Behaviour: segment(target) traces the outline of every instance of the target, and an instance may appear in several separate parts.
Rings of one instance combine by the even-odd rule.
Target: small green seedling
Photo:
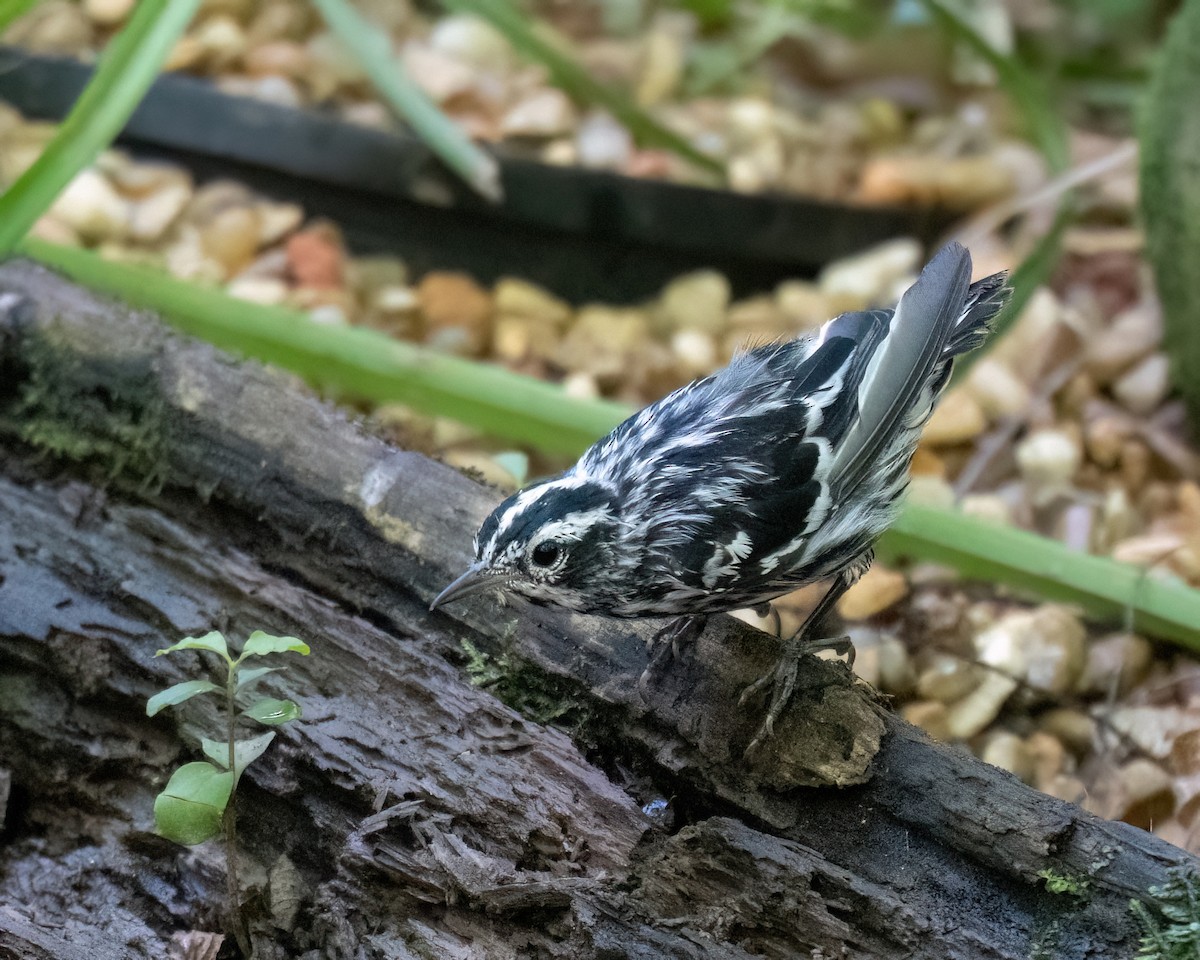
[[[1200,879],[1185,868],[1168,870],[1168,881],[1161,886],[1150,886],[1148,893],[1155,907],[1154,911],[1139,899],[1130,900],[1130,906],[1143,931],[1137,958],[1141,960],[1195,960],[1200,954]]]
[[[152,717],[166,707],[181,704],[196,696],[209,693],[224,694],[226,722],[224,740],[202,739],[202,750],[209,760],[186,763],[176,770],[154,804],[155,827],[161,835],[186,845],[199,844],[224,832],[226,851],[229,907],[243,952],[249,955],[239,920],[240,900],[236,852],[236,832],[234,805],[238,781],[247,766],[260,757],[275,737],[274,731],[239,740],[236,735],[239,715],[267,726],[278,726],[301,717],[301,709],[294,701],[262,698],[239,710],[237,699],[262,677],[283,668],[279,667],[242,668],[248,658],[288,652],[309,655],[310,647],[297,638],[273,636],[257,630],[251,634],[237,658],[230,655],[224,635],[214,631],[200,637],[188,637],[165,649],[158,650],[156,656],[184,650],[208,651],[222,658],[227,671],[224,686],[205,679],[188,680],[169,687],[147,700],[147,715]]]

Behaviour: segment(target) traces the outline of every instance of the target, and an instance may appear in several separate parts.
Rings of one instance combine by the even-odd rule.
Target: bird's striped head
[[[570,473],[529,487],[509,497],[496,508],[483,523],[474,539],[475,563],[435,599],[433,607],[492,586],[516,592],[538,603],[550,603],[576,610],[593,609],[595,594],[614,573],[613,555],[618,539],[619,522],[614,494],[609,487],[587,478]]]

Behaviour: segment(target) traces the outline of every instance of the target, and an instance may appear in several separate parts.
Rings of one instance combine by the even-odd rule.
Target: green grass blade
[[[335,36],[357,60],[381,96],[441,159],[478,193],[495,203],[503,199],[498,162],[492,156],[473,143],[463,130],[441,111],[433,101],[410,78],[401,61],[394,54],[387,34],[370,23],[346,0],[312,0]]]
[[[382,403],[404,403],[430,413],[452,417],[495,436],[558,454],[577,454],[623,419],[629,411],[617,404],[569,398],[557,386],[406,343],[365,328],[321,325],[299,312],[280,307],[266,307],[234,299],[221,292],[176,279],[154,268],[109,262],[92,253],[29,238],[22,250],[86,285],[159,312],[180,329],[230,351],[273,363],[302,375],[317,386],[344,396]]]
[[[0,32],[6,30],[9,25],[33,8],[38,0],[0,0]]]
[[[1066,124],[1056,107],[1047,87],[1016,58],[999,52],[946,0],[921,0],[922,4],[947,34],[966,45],[993,67],[1001,86],[1023,113],[1031,137],[1045,156],[1053,172],[1057,173],[1066,169],[1069,163],[1069,150]]]
[[[575,455],[626,417],[632,410],[618,403],[569,399],[555,386],[501,369],[445,356],[360,328],[322,326],[293,311],[251,304],[175,279],[156,270],[106,261],[92,253],[29,239],[23,249],[77,281],[158,311],[182,330],[225,348],[294,370],[316,384],[380,402],[403,402],[429,413],[457,418],[499,437],[528,444],[551,453]],[[1144,573],[1138,568],[1074,551],[1057,542],[1023,531],[991,524],[950,511],[910,504],[879,546],[881,558],[913,557],[948,564],[968,576],[1025,589],[1049,598],[1077,603],[1095,617],[1130,620],[1138,630],[1200,650],[1200,591]]]
[[[956,512],[909,504],[898,521],[879,543],[878,555],[887,562],[907,556],[945,564],[972,578],[1004,584],[1038,594],[1049,599],[1078,604],[1093,616],[1118,622],[1130,620],[1132,628],[1200,651],[1200,592],[1177,580],[1153,575],[1134,566],[1073,550],[1056,541],[1025,531],[961,515]]]
[[[0,256],[8,254],[78,172],[91,163],[119,132],[141,100],[198,7],[201,0],[140,0],[126,26],[115,36],[102,55],[94,75],[54,137],[37,161],[0,197]]]
[[[472,14],[486,20],[504,35],[521,54],[547,68],[554,83],[578,100],[597,104],[605,108],[626,125],[639,143],[667,149],[708,171],[724,176],[724,169],[720,162],[696,148],[684,138],[666,128],[620,92],[596,80],[555,44],[549,41],[530,23],[529,18],[506,0],[444,0],[445,5],[455,11]]]

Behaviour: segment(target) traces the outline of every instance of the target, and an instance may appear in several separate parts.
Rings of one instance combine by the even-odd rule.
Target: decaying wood
[[[213,723],[211,706],[198,698],[172,717],[144,718],[144,698],[196,668],[187,658],[153,658],[168,641],[216,627],[242,638],[254,628],[306,637],[315,651],[263,686],[304,703],[305,720],[289,727],[247,776],[239,799],[256,949],[261,957],[753,957],[1103,958],[1133,956],[1138,932],[1127,903],[1194,859],[1140,830],[1096,819],[958,751],[936,745],[889,713],[839,665],[814,660],[775,740],[750,764],[741,758],[758,718],[735,708],[738,690],[768,667],[775,642],[723,617],[680,660],[639,691],[649,629],[480,598],[430,615],[427,602],[466,561],[472,532],[497,496],[447,467],[385,445],[276,374],[223,356],[22,262],[0,266],[0,605],[0,764],[12,772],[8,843],[0,859],[0,945],[12,916],[103,958],[110,924],[125,932],[128,957],[161,956],[170,931],[219,927],[221,870],[216,849],[183,850],[148,834],[152,794]],[[1077,880],[1078,895],[1048,892],[1042,871]]]

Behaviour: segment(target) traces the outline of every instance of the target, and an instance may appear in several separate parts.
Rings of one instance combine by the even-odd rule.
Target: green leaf
[[[206,762],[197,761],[183,765],[173,774],[164,790],[155,798],[154,813],[157,832],[167,838],[186,845],[195,845],[215,836],[221,831],[221,820],[233,790],[234,774],[221,770]]]
[[[878,543],[877,554],[884,563],[908,556],[951,566],[969,577],[1024,589],[1049,599],[1078,604],[1095,617],[1128,624],[1132,629],[1200,651],[1200,592],[1173,578],[1168,579],[1107,558],[1085,554],[1037,534],[930,507],[908,504],[899,519]]]
[[[177,705],[203,693],[212,692],[220,692],[221,688],[207,680],[190,680],[173,685],[148,699],[146,711],[148,717],[152,717],[166,707]]]
[[[200,637],[188,637],[167,648],[158,650],[155,657],[182,650],[205,650],[216,653],[229,660],[228,650],[225,639],[219,631],[212,631]]]
[[[244,715],[266,725],[274,726],[284,724],[301,716],[301,708],[294,701],[288,700],[263,699],[258,701],[243,711]]]
[[[294,637],[282,637],[270,635],[260,630],[256,630],[250,636],[243,647],[241,658],[252,656],[262,656],[274,653],[295,652],[304,655],[308,655],[310,651],[309,645]]]
[[[1200,425],[1200,282],[1200,165],[1200,110],[1196,107],[1200,86],[1200,0],[1185,0],[1166,32],[1166,37],[1142,108],[1139,133],[1141,162],[1140,185],[1148,257],[1153,267],[1163,310],[1165,343],[1174,384],[1185,397],[1193,427]]]
[[[50,244],[31,238],[22,245],[26,252],[84,284],[160,312],[180,330],[231,351],[290,369],[324,390],[379,403],[405,403],[421,411],[457,419],[493,435],[553,453],[578,454],[623,419],[629,410],[616,403],[567,397],[558,386],[399,341],[370,329],[317,324],[298,311],[254,304],[174,278],[158,270],[107,261],[89,251]]]
[[[237,676],[237,685],[236,689],[239,691],[249,686],[262,677],[269,674],[284,669],[281,667],[260,667],[243,670],[239,670]]]
[[[353,55],[381,96],[393,110],[409,123],[421,139],[453,170],[476,191],[494,203],[503,200],[499,166],[495,158],[473,143],[460,126],[446,116],[412,79],[394,53],[387,32],[373,25],[344,0],[312,0],[321,15],[343,46]]]
[[[6,30],[11,24],[33,8],[38,0],[0,0],[0,31]]]
[[[724,168],[720,162],[692,145],[688,140],[668,129],[636,105],[623,93],[596,80],[581,67],[574,56],[563,49],[566,43],[562,38],[547,39],[547,31],[507,0],[445,0],[445,5],[456,12],[473,14],[486,20],[504,35],[521,54],[547,68],[553,82],[577,100],[598,104],[608,110],[623,123],[641,144],[666,148],[702,168],[723,176]]]
[[[93,162],[102,150],[114,139],[137,106],[199,6],[200,0],[140,0],[124,28],[113,38],[102,53],[94,75],[54,137],[35,161],[0,198],[0,255],[8,255],[76,174]]]
[[[235,741],[234,766],[236,777],[240,777],[245,768],[263,753],[277,735],[273,730],[259,736],[243,740]],[[228,769],[228,742],[203,738],[201,742],[204,753],[222,769]]]

